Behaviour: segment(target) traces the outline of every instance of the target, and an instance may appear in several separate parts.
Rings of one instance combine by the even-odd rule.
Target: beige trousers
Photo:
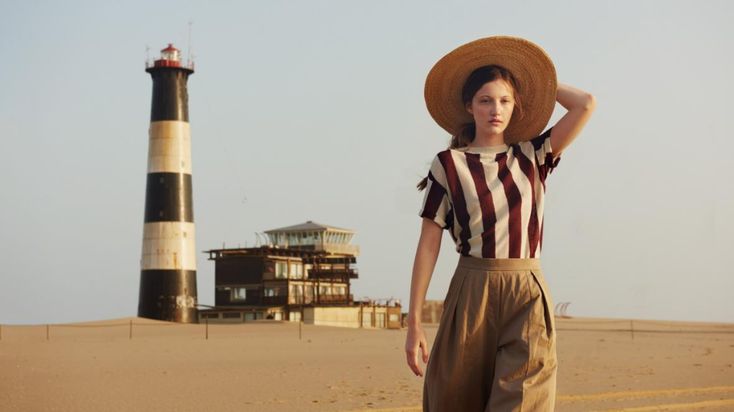
[[[442,315],[426,369],[423,396],[423,410],[433,412],[501,412],[510,411],[539,412],[554,411],[557,364],[555,342],[555,329],[551,301],[538,259],[486,259],[461,256],[447,293]]]

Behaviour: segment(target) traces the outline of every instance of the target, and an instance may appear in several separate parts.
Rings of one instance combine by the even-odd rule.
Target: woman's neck
[[[477,134],[472,142],[467,146],[472,147],[476,147],[499,146],[505,144],[503,134],[487,135],[481,135]]]

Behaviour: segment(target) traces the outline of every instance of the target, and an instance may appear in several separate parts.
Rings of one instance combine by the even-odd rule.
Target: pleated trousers
[[[453,276],[445,299],[443,312],[426,368],[423,395],[423,410],[433,412],[503,412],[507,411],[540,412],[554,411],[557,362],[555,345],[556,335],[551,299],[542,272],[539,259],[489,259],[461,256]]]

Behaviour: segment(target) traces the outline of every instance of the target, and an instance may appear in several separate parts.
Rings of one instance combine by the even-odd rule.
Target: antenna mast
[[[190,67],[194,66],[193,65],[192,61],[191,44],[191,36],[193,21],[189,19],[188,26],[188,42],[187,49],[188,47],[187,55],[188,53],[187,60],[187,65]]]

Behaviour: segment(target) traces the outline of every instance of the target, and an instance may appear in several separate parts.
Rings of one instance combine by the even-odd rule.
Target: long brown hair
[[[512,90],[515,103],[514,106],[513,116],[523,117],[523,113],[520,95],[520,86],[510,71],[499,65],[487,65],[475,69],[468,77],[462,88],[461,94],[462,102],[465,107],[470,104],[474,96],[480,88],[489,82],[499,79],[501,79],[508,83]],[[449,149],[454,149],[464,147],[474,140],[476,133],[476,126],[474,122],[464,124],[450,140]],[[417,185],[419,191],[423,190],[427,185],[427,178],[423,178]]]

